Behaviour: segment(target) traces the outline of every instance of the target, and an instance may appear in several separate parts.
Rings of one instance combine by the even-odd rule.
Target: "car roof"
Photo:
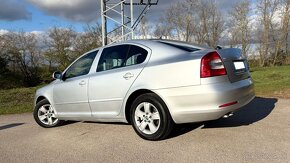
[[[199,49],[209,49],[209,47],[207,46],[200,45],[196,44],[183,41],[176,40],[162,39],[150,39],[153,41],[162,42],[174,44],[179,45],[189,46]]]
[[[161,39],[135,39],[133,40],[128,40],[120,43],[123,43],[121,44],[126,43],[137,43],[142,44],[146,46],[151,47],[152,45],[156,45],[156,42],[161,43],[168,43],[178,45],[185,46],[189,46],[193,48],[202,49],[211,49],[208,47],[196,44],[186,42],[182,41],[175,40]]]
[[[160,49],[160,47],[167,47],[166,49],[170,48],[172,53],[174,51],[177,53],[178,53],[177,51],[182,51],[184,52],[184,50],[177,48],[173,46],[168,45],[168,44],[172,44],[180,46],[185,46],[201,50],[206,50],[211,49],[211,48],[200,45],[190,43],[182,41],[173,40],[159,39],[135,39],[133,40],[128,40],[120,42],[113,43],[108,45],[96,48],[88,52],[87,53],[105,48],[109,47],[114,46],[125,44],[135,44],[147,47],[148,48],[153,50],[156,49]]]
[[[208,49],[212,49],[206,46],[196,44],[192,43],[190,43],[182,41],[175,40],[161,39],[135,39],[133,40],[128,40],[120,42],[118,42],[110,44],[100,47],[93,49],[90,51],[89,52],[97,50],[108,47],[113,46],[124,44],[140,44],[146,46],[150,48],[157,46],[164,43],[168,43],[178,45],[191,46],[189,47],[196,48],[201,50]]]

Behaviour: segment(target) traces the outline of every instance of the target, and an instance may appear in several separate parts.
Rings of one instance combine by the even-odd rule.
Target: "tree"
[[[158,24],[157,25],[154,32],[157,36],[165,33],[169,35],[174,36],[179,40],[183,40],[187,42],[195,42],[201,44],[206,44],[211,47],[216,47],[220,38],[221,34],[224,30],[224,26],[225,22],[222,14],[217,8],[215,1],[211,0],[185,0],[187,1],[179,2],[171,6],[166,12],[163,18],[164,22],[164,26],[162,23],[162,26]]]
[[[257,10],[260,17],[259,18],[261,29],[258,33],[260,37],[259,36],[260,46],[259,52],[260,54],[260,66],[265,66],[266,64],[266,59],[269,58],[270,53],[269,49],[270,45],[271,30],[271,28],[273,33],[273,22],[274,14],[276,13],[279,0],[259,0],[257,6]],[[277,46],[276,48],[276,52],[277,50]]]
[[[189,42],[191,37],[192,37],[194,29],[193,16],[192,12],[193,12],[187,3],[188,2],[178,2],[178,3],[171,6],[166,12],[164,18],[163,18],[166,24],[167,27],[168,25],[167,29],[170,29],[170,32],[171,34],[176,36],[178,40],[183,40]]]
[[[84,32],[80,33],[78,33],[74,41],[73,45],[75,53],[79,56],[95,48],[102,46],[102,40],[101,36],[102,36],[101,30],[101,26],[98,24],[94,25],[88,25],[84,28]]]
[[[282,10],[280,17],[281,15],[281,36],[282,36],[281,38],[282,46],[284,46],[284,49],[285,54],[288,54],[288,45],[289,31],[289,27],[290,11],[290,0],[282,0],[281,4]],[[284,42],[284,45],[283,44]],[[288,56],[289,58],[289,55]]]
[[[231,32],[232,41],[234,41],[234,44],[241,44],[242,52],[242,53],[247,59],[248,55],[249,46],[251,39],[250,20],[250,4],[248,0],[244,1],[242,1],[237,4],[234,6],[232,11],[230,12]]]
[[[8,66],[7,60],[4,60],[6,59],[1,56],[0,57],[0,77],[1,77],[7,73],[8,71],[7,64]]]
[[[77,35],[77,33],[70,28],[58,28],[54,27],[48,31],[47,36],[45,43],[47,47],[45,54],[46,57],[49,61],[49,63],[59,65],[60,69],[64,70],[78,55],[74,52],[74,41]],[[52,66],[51,64],[50,67]]]
[[[197,42],[201,44],[205,43],[209,46],[215,48],[217,45],[220,38],[221,34],[224,30],[225,21],[223,20],[223,16],[221,12],[217,9],[216,3],[212,0],[199,0],[197,6],[194,6],[198,8],[198,21],[196,22],[199,22],[197,30],[196,29]]]
[[[154,32],[153,33],[155,37],[163,39],[161,38],[164,38],[173,37],[171,33],[172,30],[170,26],[167,25],[167,22],[166,22],[164,17],[161,17],[158,22],[158,24],[157,22],[154,28]]]
[[[150,33],[150,27],[149,27],[147,19],[144,17],[143,17],[140,22],[138,31],[142,37],[142,39],[146,39],[148,34]]]
[[[8,60],[8,66],[9,64],[13,66],[14,73],[20,73],[23,78],[24,84],[27,86],[34,86],[40,83],[39,67],[40,63],[40,52],[37,43],[36,35],[31,33],[19,32],[9,32],[3,36],[3,44],[6,45],[2,48],[1,55],[2,56],[6,56]]]
[[[6,56],[2,53],[1,53],[0,58],[0,77],[2,77],[8,70],[7,65],[8,67],[8,62]],[[2,35],[0,35],[0,51],[2,51],[0,52],[4,51],[5,44],[4,40],[4,36]]]

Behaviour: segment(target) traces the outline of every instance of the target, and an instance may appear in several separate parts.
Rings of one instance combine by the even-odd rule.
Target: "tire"
[[[132,125],[135,131],[141,138],[154,141],[155,140],[160,140],[164,139],[169,135],[172,130],[174,123],[169,112],[167,107],[160,97],[159,97],[153,93],[147,93],[137,97],[131,106],[130,114],[130,118],[132,123]]]
[[[36,104],[33,114],[34,118],[38,125],[39,125],[45,128],[50,128],[55,127],[61,125],[63,121],[59,120],[55,117],[55,112],[53,108],[49,102],[49,101],[45,99],[43,100],[42,100]]]

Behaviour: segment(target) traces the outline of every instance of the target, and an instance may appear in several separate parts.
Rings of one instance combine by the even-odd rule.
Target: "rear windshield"
[[[173,44],[175,43],[164,42],[158,41],[161,43],[174,47],[179,49],[182,50],[189,52],[193,52],[199,50],[201,50],[193,47],[183,45]]]

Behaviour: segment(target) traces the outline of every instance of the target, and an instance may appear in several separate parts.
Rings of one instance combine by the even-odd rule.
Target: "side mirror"
[[[62,77],[62,72],[58,71],[54,72],[52,76],[54,80],[55,79],[60,79],[61,81]]]

